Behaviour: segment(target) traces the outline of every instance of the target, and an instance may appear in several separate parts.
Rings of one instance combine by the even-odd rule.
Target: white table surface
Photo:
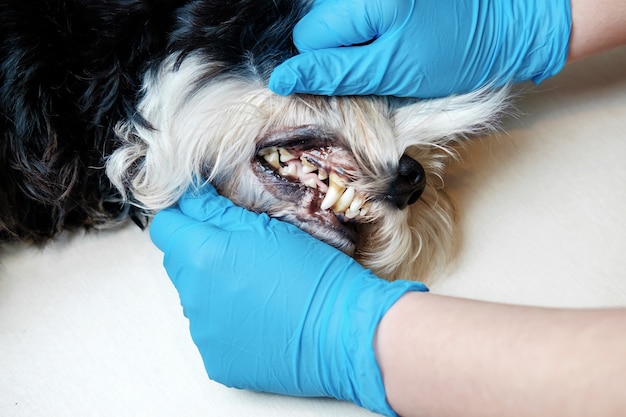
[[[42,249],[13,245],[0,254],[0,417],[108,416],[170,416],[253,416],[266,417],[299,416],[360,417],[374,415],[353,405],[328,399],[300,399],[228,389],[207,379],[200,357],[192,343],[174,290],[161,266],[161,253],[151,245],[148,233],[129,225],[122,230],[66,236]],[[581,307],[626,306],[626,49],[621,49],[568,67],[563,73],[526,93],[517,103],[521,114],[504,122],[508,133],[469,144],[462,162],[454,164],[446,181],[459,209],[460,249],[456,264],[430,288],[433,292],[480,299],[533,305]]]

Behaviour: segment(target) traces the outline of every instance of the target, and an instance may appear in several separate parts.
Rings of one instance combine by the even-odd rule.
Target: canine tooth
[[[318,178],[322,181],[328,179],[328,174],[325,170],[320,168],[318,172]]]
[[[335,174],[330,174],[329,181],[329,188],[325,197],[321,205],[321,210],[326,210],[333,206],[341,197],[345,190],[345,187],[342,180]]]
[[[303,171],[305,173],[310,173],[314,172],[318,170],[318,167],[308,161],[308,159],[304,156],[303,156],[299,159],[301,159]]]
[[[283,148],[279,148],[280,157],[280,161],[283,162],[287,162],[297,158],[295,156],[285,149]]]
[[[333,206],[336,202],[340,199],[341,195],[340,191],[335,187],[329,187],[328,191],[323,201],[322,200],[321,208],[322,210],[326,210]]]
[[[346,186],[344,179],[335,173],[330,173],[329,178],[329,183],[332,184],[336,184],[338,187],[345,188],[345,184]]]
[[[350,206],[353,201],[355,195],[355,191],[352,187],[348,187],[338,201],[332,206],[333,210],[337,213],[342,213],[346,211]]]

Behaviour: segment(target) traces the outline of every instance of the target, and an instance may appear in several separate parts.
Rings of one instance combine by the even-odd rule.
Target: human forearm
[[[626,3],[622,0],[571,0],[572,14],[572,31],[570,42],[568,62],[573,62],[610,49],[622,45],[626,44]]]
[[[626,310],[587,310],[579,311],[510,306],[424,294],[406,294],[390,309],[379,325],[375,344],[390,405],[402,416],[504,416],[515,417],[543,415],[574,416],[623,416],[626,411],[626,398],[623,393],[626,376]]]

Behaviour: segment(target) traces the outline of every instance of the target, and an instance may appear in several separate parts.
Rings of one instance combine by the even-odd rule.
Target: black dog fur
[[[290,39],[291,28],[306,7],[306,1],[288,0],[193,1],[169,0],[0,0],[0,241],[16,240],[43,243],[65,229],[104,227],[118,224],[130,217],[142,225],[145,220],[141,211],[123,201],[107,179],[104,168],[106,159],[116,147],[114,127],[121,120],[136,117],[135,106],[141,96],[142,77],[148,71],[154,71],[165,56],[174,53],[182,57],[192,52],[199,52],[207,59],[224,63],[219,71],[250,71],[250,57],[262,56],[265,62],[255,62],[254,69],[267,77],[275,65],[295,52]]]

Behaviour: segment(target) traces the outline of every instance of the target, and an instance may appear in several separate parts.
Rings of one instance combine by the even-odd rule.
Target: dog
[[[457,144],[470,137],[492,131],[509,101],[506,88],[431,100],[419,100],[388,97],[327,97],[308,95],[277,96],[267,88],[270,73],[280,63],[297,53],[290,36],[294,25],[310,8],[311,0],[119,0],[100,2],[93,0],[36,0],[30,1],[0,0],[1,119],[0,237],[6,240],[25,240],[43,244],[65,229],[114,227],[130,219],[143,226],[152,214],[175,203],[184,193],[208,182],[237,205],[287,221],[346,253],[385,279],[427,279],[434,271],[448,263],[454,251],[454,207],[443,189],[445,168]]]

